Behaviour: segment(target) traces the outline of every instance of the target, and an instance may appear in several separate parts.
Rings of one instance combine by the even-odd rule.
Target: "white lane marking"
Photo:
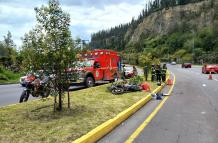
[[[202,84],[203,87],[206,87],[206,84]]]
[[[202,111],[201,114],[206,114],[206,112]]]
[[[216,79],[214,78],[215,81],[218,81],[218,79]]]

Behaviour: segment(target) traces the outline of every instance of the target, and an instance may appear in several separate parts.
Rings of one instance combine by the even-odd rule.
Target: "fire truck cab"
[[[91,87],[95,85],[96,82],[103,81],[110,81],[114,80],[119,77],[119,70],[121,67],[120,58],[118,55],[118,53],[110,50],[94,50],[82,54],[81,57],[82,60],[77,62],[76,68],[75,68],[74,72],[76,72],[77,78],[73,83],[73,84],[82,83],[87,87]]]

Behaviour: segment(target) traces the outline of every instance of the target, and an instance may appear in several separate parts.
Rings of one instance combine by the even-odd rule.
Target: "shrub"
[[[129,84],[137,85],[141,84],[144,80],[141,76],[134,76],[134,77],[129,79]]]
[[[0,73],[3,73],[3,69],[0,65]]]
[[[18,80],[21,75],[20,73],[16,73],[16,74],[9,70],[4,69],[1,65],[0,68],[0,80],[6,80],[4,81],[14,80]]]
[[[8,77],[1,73],[0,74],[0,80],[9,80]]]

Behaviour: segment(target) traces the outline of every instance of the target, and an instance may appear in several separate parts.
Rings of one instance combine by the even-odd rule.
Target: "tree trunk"
[[[56,108],[57,102],[57,95],[54,95],[54,113],[56,111],[57,107]],[[53,84],[54,86],[53,87],[56,92],[57,86],[57,81],[56,78]],[[57,73],[56,72],[56,74],[57,74]]]
[[[58,108],[60,112],[62,109],[62,90],[60,86],[62,85],[59,85],[59,108]]]
[[[57,98],[56,100],[57,96],[55,94],[54,101],[54,113],[56,110]]]
[[[58,75],[58,88],[59,92],[58,90],[59,94],[59,106],[58,110],[61,111],[62,111],[62,90],[63,86],[61,82],[59,81],[63,80],[61,78],[61,72],[59,72]]]
[[[70,99],[69,90],[69,86],[68,88],[68,108],[70,108]]]

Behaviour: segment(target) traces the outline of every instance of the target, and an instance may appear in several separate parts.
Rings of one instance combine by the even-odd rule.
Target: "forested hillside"
[[[218,63],[218,1],[216,0],[156,0],[146,5],[137,19],[132,19],[132,21],[126,24],[117,26],[107,30],[103,30],[93,34],[91,40],[91,48],[100,48],[117,50],[124,54],[125,59],[131,61],[138,63],[143,59],[142,54],[152,59],[159,58],[163,61],[176,60],[179,62],[191,62],[200,63],[204,62],[213,63]]]

